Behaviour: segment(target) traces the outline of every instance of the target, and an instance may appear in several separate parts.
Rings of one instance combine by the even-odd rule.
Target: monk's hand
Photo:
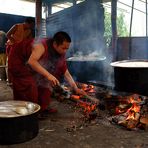
[[[60,83],[57,78],[50,74],[48,77],[48,79],[53,87],[57,85],[60,85]]]

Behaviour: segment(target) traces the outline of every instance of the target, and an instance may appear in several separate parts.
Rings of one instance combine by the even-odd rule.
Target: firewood
[[[139,121],[137,120],[129,119],[127,125],[127,129],[132,129],[136,128]]]
[[[122,126],[127,127],[128,122],[126,121],[128,120],[121,120],[123,121],[119,121],[118,124]]]
[[[80,96],[78,95],[71,95],[71,99],[75,100],[76,101],[80,99]]]
[[[140,122],[147,125],[148,127],[148,118],[144,117],[141,117],[140,120]]]
[[[131,106],[132,108],[132,103],[127,103],[129,104],[120,104],[119,107],[121,110],[126,110],[130,108]]]
[[[140,113],[138,112],[136,112],[135,115],[134,121],[135,120],[139,121],[140,115]]]

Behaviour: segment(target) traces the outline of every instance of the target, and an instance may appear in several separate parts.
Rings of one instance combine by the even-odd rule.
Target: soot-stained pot
[[[37,136],[39,128],[38,123],[38,113],[40,109],[40,106],[37,104],[31,102],[21,101],[2,101],[4,102],[0,102],[0,144],[12,144],[21,143],[32,139]]]
[[[128,92],[137,93],[143,95],[148,96],[148,61],[146,60],[142,60],[137,59],[133,60],[127,60],[119,61],[111,63],[111,66],[115,67],[114,68],[114,74],[115,90]]]

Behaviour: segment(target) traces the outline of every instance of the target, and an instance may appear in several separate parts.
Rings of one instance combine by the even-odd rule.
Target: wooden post
[[[42,0],[36,0],[36,18],[35,16],[36,20],[36,27],[35,25],[36,29],[36,37],[39,37],[41,35],[42,21]]]
[[[132,34],[132,26],[133,16],[134,4],[134,0],[132,0],[132,7],[131,14],[130,25],[129,38],[129,48],[128,59],[131,59],[132,58],[132,54],[131,56],[132,52],[132,36],[131,38]]]
[[[114,61],[117,60],[117,22],[116,24],[117,16],[117,0],[112,0],[111,3],[111,18],[112,32],[112,52],[113,56],[112,54],[113,58],[112,60]]]
[[[148,24],[148,19],[147,12],[148,14],[147,7],[147,0],[146,1],[146,38],[148,35],[148,28],[147,30]]]

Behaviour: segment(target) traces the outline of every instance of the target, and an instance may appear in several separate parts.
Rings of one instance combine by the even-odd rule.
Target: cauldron
[[[148,96],[148,61],[146,60],[140,59],[142,60],[136,59],[132,59],[134,60],[127,60],[119,61],[111,63],[111,67],[112,65],[114,68],[114,76],[115,90],[127,92],[136,93],[143,95]]]
[[[106,58],[105,56],[73,56],[75,57],[71,57],[67,59],[68,67],[69,70],[75,80],[84,83],[82,82],[87,82],[93,80],[100,81],[104,78],[102,78],[103,69],[103,65]]]
[[[2,101],[4,102],[0,102],[0,144],[14,144],[24,142],[33,139],[36,135],[37,137],[39,127],[38,126],[38,113],[40,109],[40,106],[37,104],[31,102],[21,101]]]

